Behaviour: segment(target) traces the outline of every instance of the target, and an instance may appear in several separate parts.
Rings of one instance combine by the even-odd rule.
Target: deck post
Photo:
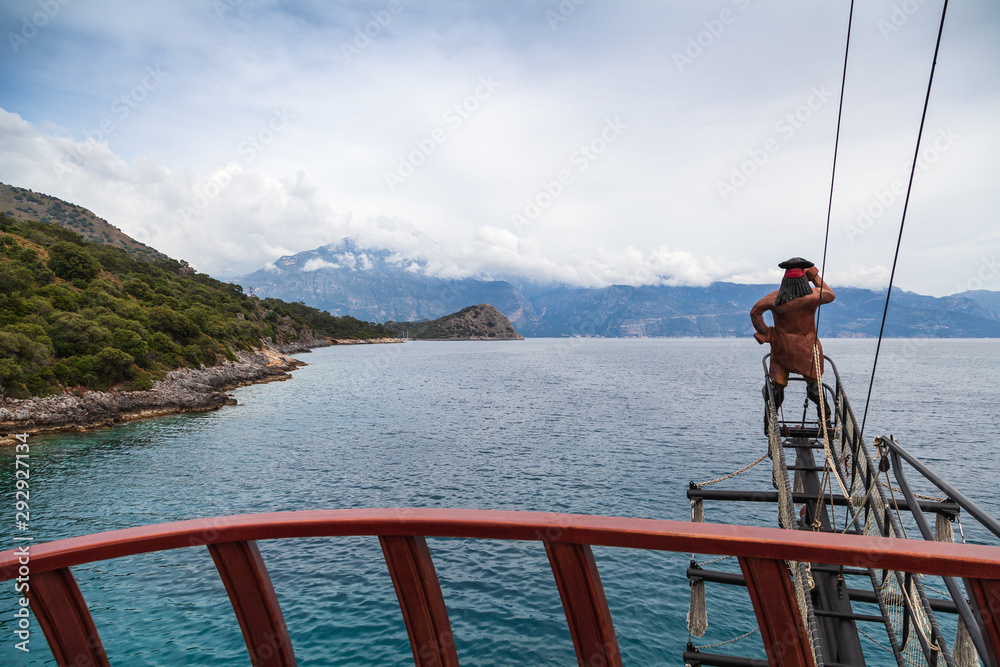
[[[563,605],[576,652],[579,666],[622,666],[621,657],[610,611],[590,545],[546,541],[545,546]]]
[[[455,667],[459,665],[454,639],[438,578],[424,536],[386,536],[382,535],[379,539],[398,599],[410,641],[416,667]]]
[[[107,667],[109,663],[92,617],[77,583],[68,567],[31,575],[30,588],[27,593],[31,608],[45,636],[56,662],[59,667],[82,665],[92,665],[96,667]]]
[[[966,589],[970,597],[971,606],[982,633],[989,656],[980,656],[986,662],[993,665],[1000,664],[1000,581],[984,579],[970,579],[965,579]]]
[[[271,581],[255,541],[241,541],[207,545],[229,596],[239,623],[253,667],[295,667],[296,663],[287,628]]]
[[[815,660],[785,561],[781,560],[747,557],[740,557],[739,561],[758,622],[769,663],[781,667],[814,667]]]

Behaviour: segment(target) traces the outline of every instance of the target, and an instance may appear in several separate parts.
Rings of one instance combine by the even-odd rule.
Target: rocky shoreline
[[[237,361],[208,368],[174,370],[148,390],[116,392],[87,391],[81,392],[67,391],[59,395],[25,399],[0,399],[0,445],[16,443],[13,434],[22,433],[36,434],[69,431],[84,431],[149,417],[214,410],[223,406],[235,404],[236,400],[225,392],[241,386],[291,379],[289,372],[307,364],[287,354],[307,352],[313,347],[342,344],[403,342],[398,339],[377,339],[373,341],[308,341],[313,344],[284,345],[237,353]]]

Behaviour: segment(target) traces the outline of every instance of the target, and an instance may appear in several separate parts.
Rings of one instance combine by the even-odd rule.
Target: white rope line
[[[913,493],[914,497],[925,500],[937,502],[948,502],[948,499],[939,497],[925,495],[917,493]],[[893,487],[889,484],[880,481],[881,486],[889,489],[894,492],[902,493],[901,489]]]
[[[841,477],[838,469],[833,459],[831,451],[827,422],[824,389],[822,381],[822,369],[818,345],[814,343],[813,350],[814,362],[817,375],[817,389],[819,402],[818,403],[821,421],[821,426],[823,433],[823,439],[825,464],[832,472],[844,497],[850,497],[850,493],[847,489]]]
[[[893,652],[891,648],[885,646],[870,635],[860,628],[857,628],[859,633],[866,637],[870,641],[877,645],[879,647],[886,651],[891,653]]]
[[[734,472],[716,479],[698,484],[694,485],[698,488],[711,485],[731,478],[743,473],[762,462],[770,454],[767,452],[755,461]]]
[[[923,587],[931,590],[943,596],[946,596],[950,598],[950,593],[947,591],[930,584],[925,580],[921,582]]]
[[[700,650],[714,648],[730,644],[746,638],[760,631],[760,627],[757,627],[740,636],[734,638],[723,642],[706,645],[693,645],[696,650]]]
[[[698,567],[703,567],[715,564],[735,557],[736,556],[725,556],[708,561],[700,563],[696,563]]]
[[[924,622],[927,622],[925,610],[923,609],[922,605],[918,607],[914,602],[911,593],[912,591],[903,590],[902,592],[908,603],[911,611],[911,617],[913,621],[911,624],[919,633],[921,637],[932,652],[939,653],[943,649],[928,637],[924,627]],[[912,582],[909,588],[914,589],[915,585]]]

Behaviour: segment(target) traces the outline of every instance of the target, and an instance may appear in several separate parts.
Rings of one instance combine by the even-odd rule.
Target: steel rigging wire
[[[841,86],[836,130],[830,189],[828,203],[828,210],[826,220],[824,244],[821,266],[820,277],[824,276],[826,263],[834,190],[841,124],[849,53],[854,4],[854,0],[852,0],[850,7]],[[818,342],[818,332],[822,302],[823,291],[825,286],[825,278],[820,288],[819,303],[816,315],[816,327],[817,333],[816,338]],[[823,388],[819,388],[821,396]],[[814,376],[816,369],[812,369]]]
[[[861,428],[861,436],[863,437],[864,430],[869,408],[877,365],[889,304],[902,238],[909,201],[916,170],[922,136],[924,128],[943,31],[948,4],[948,0],[944,0],[938,34],[925,97],[909,181],[907,188],[891,272],[885,302],[876,350],[869,385]]]
[[[919,153],[940,46],[948,4],[948,0],[944,0],[939,28],[918,133],[915,151],[910,173],[893,261],[873,364],[861,428],[862,437],[867,419],[881,345],[902,238],[909,201],[916,170]],[[852,24],[853,20],[854,0],[851,1],[841,86],[829,196],[820,277],[825,275],[833,199],[835,187],[837,158],[839,154],[839,144]],[[816,319],[817,341],[822,305],[822,295],[825,285],[825,279],[820,288],[820,303],[817,309]]]

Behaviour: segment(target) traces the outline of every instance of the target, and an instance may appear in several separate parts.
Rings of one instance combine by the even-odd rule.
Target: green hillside
[[[0,213],[4,213],[15,220],[33,220],[48,223],[66,228],[78,233],[87,241],[122,248],[130,254],[140,257],[167,260],[167,256],[127,235],[117,228],[85,208],[39,192],[0,183]]]
[[[515,330],[506,316],[489,304],[481,304],[467,307],[459,311],[431,321],[405,322],[386,322],[384,326],[399,336],[406,336],[415,340],[523,340],[523,336]]]
[[[312,308],[271,299],[264,301],[243,294],[241,288],[196,272],[183,263],[171,259],[127,252],[124,248],[88,242],[72,230],[44,222],[17,220],[0,212],[0,398],[52,394],[69,387],[131,389],[147,388],[174,368],[209,366],[235,359],[234,352],[259,347],[266,338],[279,345],[320,337],[365,339],[392,336],[383,326],[334,316]]]

